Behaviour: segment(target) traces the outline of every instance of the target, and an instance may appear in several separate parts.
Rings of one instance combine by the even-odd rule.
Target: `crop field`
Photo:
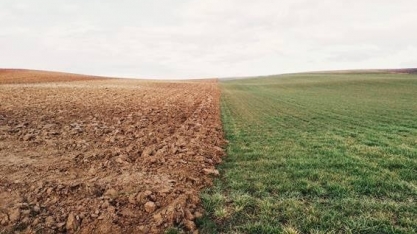
[[[341,74],[304,74],[223,81],[221,106],[224,129],[228,142],[227,155],[220,167],[220,178],[215,181],[215,186],[205,192],[202,197],[204,205],[210,216],[199,223],[203,232],[242,233],[417,233],[417,74]]]
[[[224,143],[220,115],[220,91],[216,79],[192,82],[158,82],[134,80],[109,79],[53,73],[12,70],[0,70],[0,233],[16,233],[160,233],[172,227],[189,232],[196,230],[195,221],[203,212],[199,196],[200,190],[211,184],[213,175],[219,173],[213,168],[222,160]]]
[[[417,233],[417,74],[393,74],[409,72],[404,70],[392,72],[382,71],[298,74],[234,80],[164,81],[117,79],[52,72],[0,69],[0,233],[251,233]]]
[[[32,83],[55,82],[62,82],[84,80],[93,80],[103,79],[103,77],[97,77],[84,75],[80,75],[67,73],[54,72],[19,69],[0,69],[0,84],[17,84]]]

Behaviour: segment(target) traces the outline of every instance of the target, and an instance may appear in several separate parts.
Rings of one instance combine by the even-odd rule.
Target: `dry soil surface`
[[[80,80],[91,80],[106,79],[103,77],[90,76],[84,75],[80,75],[68,73],[55,72],[43,71],[30,70],[20,69],[0,69],[0,84],[11,84],[30,83],[53,82],[70,82]]]
[[[224,141],[221,126],[219,108],[220,91],[215,80],[196,82],[155,82],[131,80],[104,79],[68,82],[5,84],[0,85],[0,232],[45,233],[74,232],[83,233],[161,233],[169,227],[177,226],[188,232],[197,231],[194,221],[204,213],[200,204],[199,191],[212,183],[212,177],[218,173],[214,166],[222,161]]]

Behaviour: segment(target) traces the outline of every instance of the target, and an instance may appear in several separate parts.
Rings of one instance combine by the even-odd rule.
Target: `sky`
[[[0,0],[0,68],[20,68],[59,71],[95,75],[138,78],[196,78],[252,76],[323,70],[389,68],[400,68],[417,67],[417,17],[415,0],[336,0],[165,0],[18,0]]]

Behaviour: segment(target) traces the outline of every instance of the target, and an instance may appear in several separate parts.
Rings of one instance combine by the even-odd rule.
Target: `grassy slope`
[[[417,232],[417,75],[367,74],[303,74],[223,82],[222,112],[226,137],[230,142],[227,150],[228,156],[221,168],[222,177],[209,192],[203,195],[203,202],[210,215],[217,223],[217,231],[243,233],[319,233],[323,232],[348,233],[404,233]],[[214,228],[210,221],[204,220],[200,224],[203,232],[212,232]]]

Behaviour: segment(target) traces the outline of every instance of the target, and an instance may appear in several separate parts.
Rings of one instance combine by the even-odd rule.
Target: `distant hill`
[[[402,74],[417,74],[417,68],[405,68],[401,69],[368,69],[348,70],[342,70],[324,71],[304,72],[302,73],[316,73],[314,74],[320,73],[324,73],[329,74],[327,73],[338,74],[354,74],[373,73],[383,73]]]
[[[257,78],[270,77],[282,75],[287,75],[308,74],[379,74],[377,73],[384,74],[417,74],[417,68],[405,68],[401,69],[368,69],[346,70],[339,70],[317,71],[313,71],[301,72],[291,73],[277,74],[269,75],[255,76],[233,77],[228,77],[220,78],[221,80],[226,81],[231,80],[248,79]]]
[[[75,74],[69,73],[55,72],[34,70],[16,69],[0,69],[0,84],[8,84],[27,83],[31,83],[54,82],[61,82],[76,81],[85,80],[100,79],[104,79],[104,77],[92,76]]]

